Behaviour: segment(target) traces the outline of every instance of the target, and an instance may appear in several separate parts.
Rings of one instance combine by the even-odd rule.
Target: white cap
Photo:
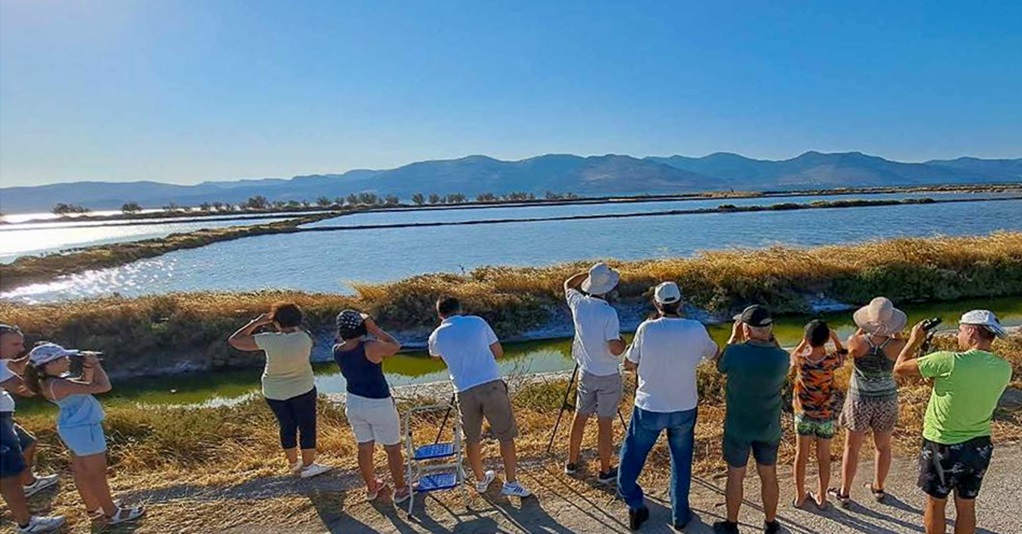
[[[660,304],[670,304],[678,302],[682,299],[682,294],[678,286],[673,282],[664,282],[658,285],[657,285],[654,291],[654,300]]]
[[[29,354],[30,363],[38,367],[64,357],[78,355],[80,351],[67,349],[59,345],[52,343],[45,343],[37,346],[32,349]]]
[[[973,310],[963,314],[958,324],[982,326],[989,330],[997,337],[1002,339],[1007,337],[1007,333],[1001,325],[993,312],[986,310]]]
[[[583,282],[581,286],[582,290],[591,295],[603,295],[608,293],[614,289],[617,285],[619,280],[619,273],[605,263],[601,262],[594,265],[590,268],[588,276]]]

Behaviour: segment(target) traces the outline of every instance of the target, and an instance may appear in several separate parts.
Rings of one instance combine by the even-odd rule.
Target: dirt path
[[[134,495],[151,503],[151,515],[137,528],[137,532],[228,532],[234,534],[295,533],[422,532],[591,533],[628,531],[626,507],[611,491],[588,480],[576,480],[561,474],[559,464],[551,460],[523,464],[520,478],[537,496],[522,501],[499,496],[499,482],[485,496],[458,490],[434,494],[416,503],[414,517],[410,519],[385,498],[376,504],[365,503],[357,475],[344,471],[301,482],[290,477],[261,478],[240,485],[215,488],[181,485]],[[797,534],[870,532],[881,534],[920,533],[923,494],[914,487],[916,469],[913,458],[896,458],[888,484],[888,504],[877,504],[860,485],[852,491],[856,503],[848,510],[832,507],[825,512],[797,510],[789,505],[792,495],[789,466],[782,467],[782,492],[779,518],[786,532]],[[980,533],[1016,534],[1022,531],[1022,444],[999,445],[977,506]],[[691,501],[697,518],[684,530],[689,533],[712,532],[710,525],[724,514],[722,477],[699,477],[693,481]],[[652,519],[644,525],[641,532],[672,532],[666,486],[647,488]],[[743,532],[762,532],[757,479],[753,476],[747,481],[746,498],[741,517]],[[868,480],[872,465],[865,461],[860,470],[860,481]]]

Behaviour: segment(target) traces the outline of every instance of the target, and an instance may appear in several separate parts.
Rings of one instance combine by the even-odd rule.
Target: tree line
[[[312,208],[314,204],[306,200],[280,200],[272,201],[262,195],[256,195],[236,204],[221,202],[204,202],[195,207],[178,205],[173,201],[159,208],[166,212],[192,211],[211,212],[256,211],[300,209]],[[410,196],[411,203],[417,206],[462,204],[470,202],[485,203],[494,202],[523,202],[536,201],[537,197],[534,193],[522,192],[513,192],[498,194],[486,192],[476,195],[473,199],[462,193],[453,193],[444,195],[416,193]],[[381,207],[402,205],[401,199],[394,194],[381,195],[371,192],[362,192],[331,198],[322,195],[315,200],[315,206],[322,208],[353,207]],[[89,213],[89,209],[79,205],[58,202],[52,209],[52,213],[62,216]],[[122,204],[121,213],[128,215],[141,213],[144,209],[140,203],[132,201]],[[581,197],[573,193],[557,193],[548,191],[542,198],[546,200],[555,200],[576,199]]]

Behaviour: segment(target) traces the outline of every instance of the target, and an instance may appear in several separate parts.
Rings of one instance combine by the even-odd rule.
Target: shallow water
[[[22,256],[40,255],[72,248],[133,241],[163,237],[175,233],[192,232],[201,229],[208,229],[271,223],[286,220],[290,217],[250,220],[219,221],[213,218],[160,224],[136,225],[125,222],[51,223],[24,225],[11,225],[0,228],[0,263],[9,263]]]
[[[181,405],[214,406],[228,404],[258,392],[261,369],[192,373],[156,378],[116,380],[114,390],[103,397],[106,405]],[[505,376],[569,370],[574,366],[570,356],[570,340],[555,340],[505,344],[505,357],[498,361]],[[1005,325],[1022,325],[1022,298],[1008,298],[965,300],[956,302],[905,306],[904,310],[909,316],[909,325],[929,317],[938,316],[945,320],[940,329],[954,329],[962,313],[970,309],[985,308],[993,310]],[[391,387],[430,383],[449,380],[446,369],[442,361],[431,359],[424,352],[401,353],[384,361],[384,369]],[[334,363],[314,364],[317,388],[321,394],[344,393],[345,382]],[[784,347],[793,347],[801,338],[803,325],[809,317],[779,317],[775,324],[775,334]],[[845,340],[854,330],[850,312],[821,315]],[[18,411],[27,413],[51,410],[49,403],[18,399]],[[724,345],[730,333],[730,324],[708,326],[710,334],[720,346]]]
[[[977,235],[1003,229],[1022,230],[1022,200],[862,207],[834,209],[683,215],[613,219],[530,222],[504,224],[332,231],[250,237],[172,253],[118,267],[70,276],[51,283],[20,287],[0,295],[0,297],[35,302],[116,294],[129,295],[210,290],[247,291],[266,289],[289,289],[316,292],[352,292],[351,282],[386,282],[428,272],[464,272],[483,265],[539,266],[597,258],[636,259],[692,256],[696,251],[740,247],[762,247],[779,244],[808,246],[847,243],[902,236]],[[571,206],[581,214],[600,206]],[[478,217],[489,210],[469,210]],[[540,208],[500,208],[532,211]]]

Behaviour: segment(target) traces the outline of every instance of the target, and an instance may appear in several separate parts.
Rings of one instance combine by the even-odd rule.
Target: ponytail
[[[23,380],[25,387],[36,395],[42,395],[42,383],[47,377],[44,372],[37,368],[34,364],[30,362],[26,365]]]

